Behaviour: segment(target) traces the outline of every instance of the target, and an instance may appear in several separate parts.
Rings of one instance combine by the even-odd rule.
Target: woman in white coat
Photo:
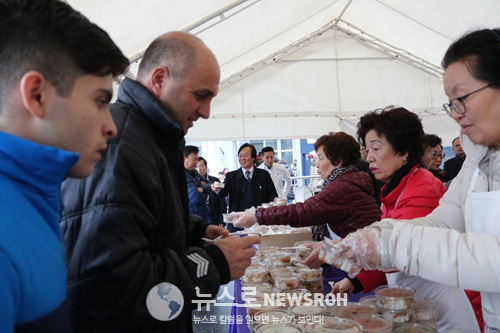
[[[445,70],[444,88],[449,100],[443,107],[461,127],[461,142],[467,158],[460,172],[434,211],[426,217],[404,221],[384,220],[349,235],[340,243],[334,254],[328,257],[327,262],[338,262],[341,256],[354,262],[350,273],[352,277],[361,269],[397,269],[408,274],[462,288],[481,291],[485,332],[500,332],[500,134],[500,29],[486,29],[469,33],[451,45],[444,57],[442,65]]]

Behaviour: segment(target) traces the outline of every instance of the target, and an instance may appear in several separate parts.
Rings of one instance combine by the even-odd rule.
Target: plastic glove
[[[359,273],[361,269],[372,270],[392,271],[394,268],[392,264],[387,243],[382,240],[380,228],[375,227],[368,227],[349,234],[346,238],[335,244],[331,241],[323,242],[322,250],[320,253],[320,258],[327,263],[334,265],[347,272],[352,279]]]
[[[240,228],[247,228],[252,226],[256,223],[257,223],[256,213],[256,209],[253,207],[251,207],[241,214],[239,216],[237,220],[233,222],[233,226]]]

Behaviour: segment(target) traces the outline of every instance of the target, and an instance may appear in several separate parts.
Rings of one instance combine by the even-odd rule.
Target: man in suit
[[[268,172],[258,168],[254,165],[257,153],[255,147],[249,143],[245,143],[238,149],[238,158],[241,168],[227,174],[225,180],[225,187],[221,189],[211,188],[218,194],[221,199],[229,195],[229,212],[238,211],[243,211],[248,208],[253,207],[257,207],[263,203],[273,201],[277,196],[276,188]],[[236,228],[230,223],[227,228],[232,232],[242,229]]]
[[[452,148],[456,155],[455,157],[446,161],[444,165],[445,181],[449,181],[456,177],[459,172],[460,171],[466,157],[466,155],[461,146],[460,138],[456,137],[452,142]]]

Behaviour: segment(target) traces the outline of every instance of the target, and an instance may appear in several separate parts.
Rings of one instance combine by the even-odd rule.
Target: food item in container
[[[286,206],[288,202],[287,203],[287,199],[280,198],[276,198],[274,202],[274,205],[279,206]]]
[[[312,327],[312,332],[317,333],[360,333],[364,331],[361,325],[349,319],[332,317],[325,317],[323,323],[314,324]]]
[[[313,241],[301,241],[295,243],[294,246],[296,249],[296,255],[303,260],[307,258],[313,250],[313,249],[304,245],[304,244],[309,243],[316,243]]]
[[[275,278],[275,284],[276,288],[283,291],[284,290],[299,289],[301,286],[300,274],[298,273],[288,273],[286,274],[280,275]]]
[[[299,268],[301,269],[297,269],[297,272],[301,274],[301,278],[304,280],[311,280],[319,278],[322,278],[322,268],[313,269],[309,268]]]
[[[417,321],[432,321],[437,319],[436,306],[437,308],[437,302],[431,299],[427,298],[414,298],[414,312]]]
[[[287,307],[301,304],[305,302],[306,301],[305,296],[305,295],[310,293],[307,289],[300,288],[302,289],[294,289],[281,291],[286,294],[286,297],[284,297],[284,301]]]
[[[365,315],[357,316],[352,319],[358,323],[363,327],[363,333],[391,333],[393,324],[382,317],[378,315],[373,314],[371,315]]]
[[[269,272],[271,283],[274,284],[275,282],[275,278],[280,275],[288,273],[293,273],[295,272],[295,268],[291,266],[286,266],[282,267],[279,267],[271,269]]]
[[[213,184],[215,188],[216,188],[220,189],[225,187],[225,184],[220,182],[214,182]]]
[[[399,325],[396,327],[394,327],[393,332],[396,333],[437,333],[437,330],[431,327],[424,325],[416,323],[408,323],[410,324],[405,324]]]
[[[241,278],[242,281],[246,283],[263,283],[268,282],[268,271],[264,269],[260,268],[247,268],[244,275]]]
[[[272,305],[270,302],[266,301],[264,297],[259,297],[251,296],[253,297],[248,296],[250,297],[246,299],[245,304],[246,309],[247,307],[247,312],[249,316],[253,319],[256,313],[266,310],[267,311],[274,310],[278,310],[282,309],[282,307],[276,304]]]
[[[415,291],[415,289],[409,287],[393,285],[394,286],[387,285],[386,285],[375,288],[375,295],[377,299],[378,307],[385,309],[392,310],[402,310],[412,308]]]
[[[375,295],[369,295],[360,298],[359,303],[366,305],[370,305],[376,307],[377,307],[377,299]]]
[[[296,321],[304,321],[304,319],[309,317],[310,319],[310,316],[319,316],[323,314],[325,310],[323,306],[313,305],[297,305],[289,307],[289,311],[294,315]]]
[[[285,323],[281,324],[261,324],[256,327],[255,330],[256,333],[304,333],[304,329],[298,325],[293,323],[289,323],[283,324]]]
[[[413,308],[401,310],[388,310],[379,308],[379,313],[387,320],[394,324],[406,323],[413,322],[415,319],[414,311]]]
[[[345,305],[341,304],[336,306],[335,310],[338,316],[344,318],[352,318],[356,316],[363,315],[377,314],[377,308],[373,306],[369,305],[365,305],[358,302],[346,302]]]
[[[289,266],[291,263],[292,252],[279,251],[278,252],[272,253],[268,255],[267,260],[272,266]]]
[[[320,277],[312,279],[308,279],[308,280],[301,279],[301,283],[303,287],[309,291],[311,293],[323,293],[323,278],[321,275]]]

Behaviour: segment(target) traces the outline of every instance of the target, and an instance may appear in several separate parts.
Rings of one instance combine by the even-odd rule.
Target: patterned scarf
[[[348,171],[356,169],[354,165],[346,166],[340,166],[336,168],[328,175],[324,181],[322,186],[322,190],[324,189],[334,180],[340,175]],[[312,230],[313,234],[314,241],[321,241],[325,238],[330,239],[330,234],[326,224],[322,224],[324,225],[319,225],[313,226]]]

